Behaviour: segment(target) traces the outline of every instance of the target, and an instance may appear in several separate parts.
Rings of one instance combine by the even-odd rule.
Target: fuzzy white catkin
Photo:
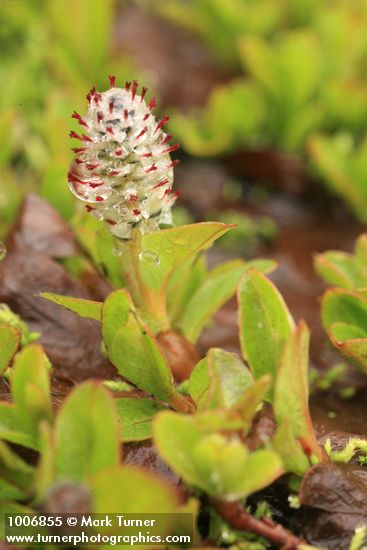
[[[127,83],[124,89],[115,87],[115,77],[110,76],[111,89],[100,93],[93,88],[87,97],[89,106],[86,116],[82,117],[74,112],[73,116],[83,128],[84,134],[70,132],[70,136],[81,141],[81,146],[73,149],[75,156],[68,174],[69,185],[72,192],[81,200],[86,202],[86,209],[95,217],[106,222],[113,234],[122,239],[129,239],[134,227],[138,227],[142,233],[158,229],[160,224],[171,224],[171,208],[178,194],[172,192],[173,168],[178,161],[172,161],[169,153],[177,149],[179,145],[169,146],[168,142],[171,137],[161,129],[168,120],[167,116],[158,122],[152,114],[155,103],[155,98],[147,105],[144,100],[146,88],[142,89],[141,95],[137,94],[138,82]]]

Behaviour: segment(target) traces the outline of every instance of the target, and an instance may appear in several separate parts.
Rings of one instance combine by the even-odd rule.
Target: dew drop
[[[150,266],[154,267],[159,265],[160,261],[160,260],[159,256],[155,253],[151,251],[144,251],[139,254],[139,257],[140,261],[148,266]]]
[[[1,240],[0,243],[0,261],[4,260],[7,254],[7,250],[5,245]]]

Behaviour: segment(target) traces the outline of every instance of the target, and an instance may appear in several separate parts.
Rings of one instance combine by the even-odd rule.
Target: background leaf
[[[0,324],[0,340],[1,344],[0,361],[0,376],[10,364],[14,356],[18,350],[20,345],[21,334],[13,327],[6,325]]]
[[[102,308],[103,303],[90,300],[60,295],[53,293],[48,292],[40,293],[40,296],[64,307],[67,309],[76,313],[81,317],[91,318],[99,321],[101,320]]]
[[[281,295],[273,284],[262,274],[250,268],[244,275],[240,282],[238,290],[240,336],[241,348],[245,359],[248,363],[256,379],[265,374],[271,375],[274,379],[285,344],[294,327],[294,322]]]
[[[123,442],[134,441],[140,441],[152,438],[152,420],[156,413],[165,409],[166,407],[155,401],[148,399],[140,399],[125,397],[127,398],[116,399],[114,400],[120,420],[122,433]]]
[[[94,474],[106,467],[118,464],[120,455],[120,434],[115,407],[112,399],[102,385],[94,382],[85,382],[72,391],[65,401],[58,414],[55,427],[56,449],[56,479],[61,480],[85,481]]]

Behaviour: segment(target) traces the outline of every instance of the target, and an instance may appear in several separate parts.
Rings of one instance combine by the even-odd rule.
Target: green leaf
[[[201,284],[207,273],[205,255],[200,253],[190,257],[181,264],[174,272],[170,278],[167,291],[167,307],[172,324],[175,328],[178,322],[186,308],[187,304],[191,297]]]
[[[6,441],[35,449],[37,449],[37,446],[32,436],[24,431],[25,427],[17,409],[14,404],[4,402],[0,402],[0,439]]]
[[[58,480],[84,481],[105,467],[119,464],[120,446],[120,434],[115,407],[112,399],[102,385],[95,382],[85,382],[74,389],[65,401],[58,414],[55,427],[56,447],[56,476]]]
[[[24,428],[33,438],[37,444],[39,424],[43,421],[52,422],[53,416],[52,406],[50,393],[49,372],[49,364],[47,359],[41,346],[37,344],[31,344],[23,349],[16,357],[12,379],[12,394],[20,420],[23,424]]]
[[[291,472],[302,477],[310,467],[310,463],[301,446],[295,437],[288,421],[286,421],[281,424],[272,440],[273,447],[282,459],[286,471]]]
[[[205,326],[216,311],[234,295],[240,279],[243,274],[250,266],[240,260],[232,260],[216,267],[209,272],[202,284],[191,297],[186,306],[182,318],[179,323],[179,327],[188,340],[195,342],[204,326]],[[265,263],[265,270],[274,264]]]
[[[232,408],[232,410],[238,412],[242,421],[242,430],[244,434],[247,434],[251,427],[253,417],[254,417],[262,402],[265,398],[271,384],[271,377],[268,375],[264,375],[256,381],[244,391],[240,398]]]
[[[349,325],[345,323],[333,323],[329,328],[328,333],[332,342],[341,353],[355,364],[360,367],[363,372],[367,374],[367,331],[363,328],[352,325]]]
[[[21,334],[15,328],[8,325],[0,325],[0,340],[1,344],[0,361],[0,375],[9,367],[11,363],[13,358],[18,350],[20,345]]]
[[[102,308],[102,303],[100,302],[84,299],[60,295],[53,293],[45,292],[40,294],[40,296],[64,307],[67,309],[76,313],[81,317],[91,318],[99,321],[101,320]]]
[[[240,337],[241,346],[244,358],[248,363],[256,379],[265,374],[271,375],[274,379],[285,344],[294,327],[294,322],[281,295],[274,285],[262,274],[256,270],[250,269],[245,273],[240,282],[238,290]]]
[[[162,514],[173,513],[177,505],[177,498],[171,486],[162,479],[146,470],[140,469],[136,467],[127,465],[107,468],[95,475],[91,481],[93,505],[93,512],[96,513],[106,514],[107,509],[109,513],[126,514],[153,514],[158,513]]]
[[[146,254],[155,255],[158,261],[153,264],[142,261],[140,263],[140,270],[142,279],[145,285],[154,290],[165,288],[170,277],[183,261],[201,250],[209,248],[213,243],[217,239],[232,227],[223,223],[209,222],[200,223],[187,225],[145,234],[142,238],[141,243],[141,256],[142,260]]]
[[[171,412],[163,412],[158,414],[154,422],[154,431],[156,444],[159,452],[165,461],[183,478],[185,482],[202,490],[214,497],[234,500],[245,497],[267,485],[282,473],[282,466],[278,455],[272,451],[257,451],[250,455],[248,451],[240,439],[229,439],[218,433],[207,433],[199,426],[196,417],[179,415]]]
[[[274,409],[275,415],[278,425],[288,422],[290,431],[295,439],[308,449],[311,454],[322,460],[322,453],[317,441],[313,427],[308,404],[308,363],[309,331],[305,323],[301,322],[288,339],[280,363],[275,382],[274,403]]]
[[[224,351],[218,348],[213,348],[209,350],[206,359],[200,361],[191,374],[189,381],[189,387],[190,395],[196,403],[199,409],[221,408],[219,407],[230,408],[239,400],[243,393],[253,382],[253,377],[245,365],[236,354]]]
[[[170,402],[175,392],[172,375],[166,360],[153,336],[139,318],[127,292],[123,290],[119,290],[110,294],[104,302],[102,316],[102,326],[104,341],[109,359],[123,376],[138,387],[150,393],[165,402]]]
[[[319,276],[323,278],[327,283],[339,286],[346,289],[351,289],[358,285],[356,277],[354,260],[351,255],[343,252],[335,251],[330,251],[316,255],[314,259],[314,267]]]
[[[331,289],[324,294],[322,301],[321,315],[323,324],[326,330],[333,324],[337,322],[340,322],[359,327],[367,327],[367,298],[363,297],[355,291],[352,291],[340,289]]]
[[[152,437],[152,420],[156,413],[165,409],[163,405],[149,399],[139,399],[126,397],[114,400],[120,420],[123,440],[124,442],[133,441],[143,441]]]
[[[29,465],[18,455],[11,450],[4,442],[0,441],[0,478],[17,488],[28,493],[32,491],[32,481],[34,472],[34,468]]]

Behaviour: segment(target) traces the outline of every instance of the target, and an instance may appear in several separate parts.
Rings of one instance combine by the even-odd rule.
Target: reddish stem
[[[274,523],[270,518],[257,519],[247,512],[239,502],[229,502],[215,499],[212,503],[217,511],[228,524],[237,530],[245,531],[249,531],[265,538],[284,550],[296,550],[298,546],[306,543],[286,530],[282,525]]]

